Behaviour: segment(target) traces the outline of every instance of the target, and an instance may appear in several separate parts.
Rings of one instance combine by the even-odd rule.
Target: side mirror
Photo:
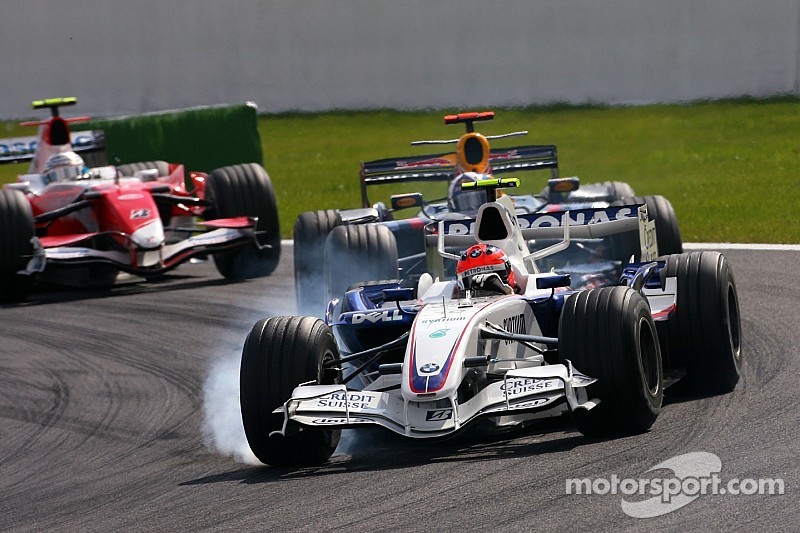
[[[424,206],[423,197],[421,193],[409,193],[407,194],[391,195],[391,206],[393,210],[405,209],[412,207],[420,207]]]
[[[578,177],[566,177],[564,178],[557,178],[548,180],[548,187],[550,194],[559,194],[568,193],[577,190],[580,185],[580,181]]]
[[[389,302],[396,302],[414,300],[414,288],[394,288],[392,289],[384,289],[382,293],[384,301]]]

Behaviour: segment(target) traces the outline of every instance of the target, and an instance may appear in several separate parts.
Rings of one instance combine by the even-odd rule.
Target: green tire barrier
[[[252,103],[236,105],[208,106],[137,115],[95,119],[85,123],[73,124],[74,131],[103,130],[105,137],[107,163],[113,165],[143,161],[164,160],[170,162],[184,164],[186,170],[207,172],[223,166],[244,163],[264,164],[257,124],[257,107]]]

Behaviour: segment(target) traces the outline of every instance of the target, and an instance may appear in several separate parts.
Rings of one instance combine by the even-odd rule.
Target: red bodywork
[[[204,197],[206,173],[191,172],[190,180],[194,187],[188,191],[185,182],[183,165],[171,163],[169,176],[146,182],[135,179],[123,179],[116,183],[105,181],[95,184],[90,180],[53,184],[46,188],[41,195],[28,194],[35,217],[61,208],[80,200],[88,192],[91,197],[91,207],[68,214],[49,222],[37,222],[37,232],[44,238],[43,243],[47,248],[47,238],[71,236],[90,233],[119,232],[119,245],[126,245],[121,235],[129,235],[155,220],[160,220],[159,210],[152,196],[154,192],[186,197],[188,205],[178,204],[171,207],[170,216],[201,216],[205,207],[188,204],[191,200]]]

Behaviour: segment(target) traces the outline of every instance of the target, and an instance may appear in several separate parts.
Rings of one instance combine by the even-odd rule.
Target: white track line
[[[685,250],[707,249],[718,250],[741,250],[764,251],[800,251],[800,245],[796,244],[755,244],[733,243],[684,243],[683,246]]]

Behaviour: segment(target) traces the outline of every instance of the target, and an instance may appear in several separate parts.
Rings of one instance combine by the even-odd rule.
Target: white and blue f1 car
[[[509,196],[483,204],[472,221],[440,221],[426,232],[430,272],[409,288],[394,280],[359,283],[329,305],[325,321],[311,317],[270,317],[255,323],[244,345],[240,377],[240,401],[245,432],[251,449],[262,462],[272,465],[299,465],[325,462],[336,448],[341,429],[378,426],[409,438],[438,438],[450,436],[483,419],[501,428],[540,418],[570,414],[578,430],[585,435],[616,435],[649,431],[661,409],[664,389],[673,385],[697,392],[720,393],[732,390],[741,377],[741,331],[737,292],[731,265],[722,254],[711,252],[692,252],[658,257],[653,222],[647,219],[646,205],[516,216]],[[541,265],[576,239],[599,239],[639,231],[643,261],[626,265],[618,285],[578,290],[570,287],[570,275],[541,269]],[[480,243],[496,246],[508,256],[517,289],[494,292],[460,285],[458,280],[444,279],[443,263],[460,257],[448,251]],[[556,243],[531,253],[529,244],[539,239],[551,240],[558,235]]]

